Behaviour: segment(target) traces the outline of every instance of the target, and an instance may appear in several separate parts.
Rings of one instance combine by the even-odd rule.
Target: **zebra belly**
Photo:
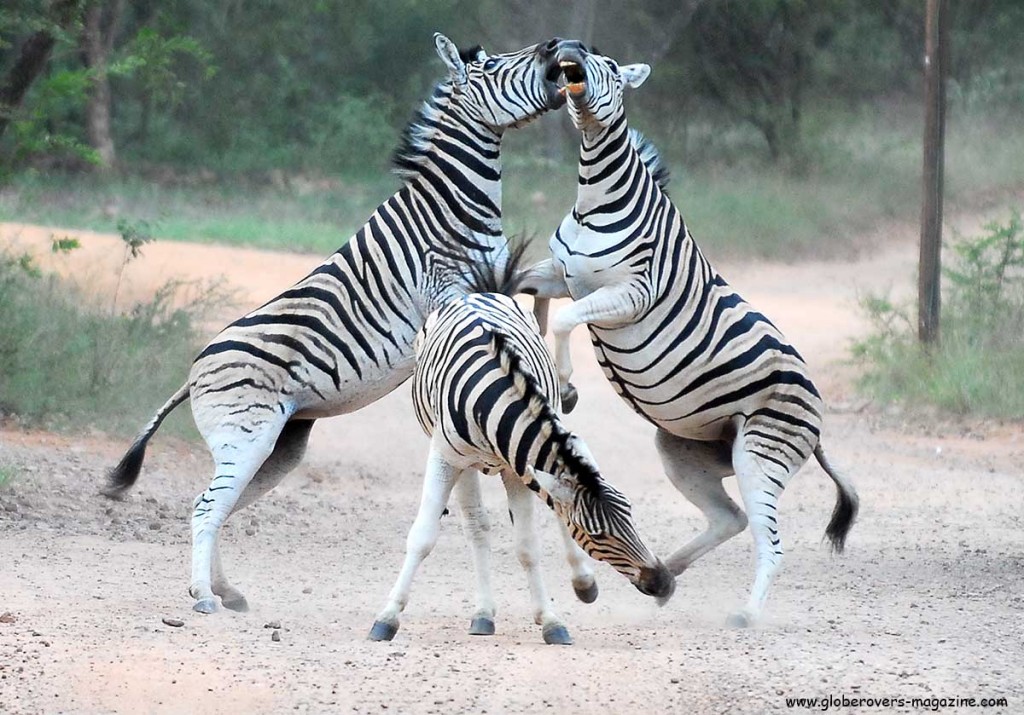
[[[329,349],[323,336],[299,329],[290,331],[228,326],[195,361],[190,375],[193,409],[198,421],[211,428],[226,422],[238,422],[240,414],[251,406],[305,419],[323,418],[355,411],[374,402],[394,390],[412,375],[415,361],[410,338],[397,337],[398,346],[377,346],[374,357],[352,351],[349,359]]]
[[[350,379],[342,384],[340,389],[336,389],[331,385],[328,392],[322,392],[323,396],[308,391],[297,400],[295,416],[299,418],[324,418],[353,412],[371,404],[387,395],[412,376],[415,359],[411,357],[391,368],[384,367],[364,371],[362,377],[358,377],[353,374]]]
[[[664,341],[653,340],[648,348],[632,352],[621,348],[643,345],[649,336],[643,320],[636,324],[613,329],[589,327],[597,358],[606,376],[622,399],[635,411],[657,426],[673,434],[691,439],[712,440],[728,438],[733,432],[733,418],[737,415],[747,415],[787,400],[794,394],[815,406],[821,404],[817,394],[785,383],[784,377],[774,382],[772,375],[806,375],[806,368],[802,360],[775,350],[767,350],[748,366],[730,371],[724,370],[729,354],[712,360],[705,351],[685,365],[681,357],[690,355],[688,349],[670,351],[662,357]]]

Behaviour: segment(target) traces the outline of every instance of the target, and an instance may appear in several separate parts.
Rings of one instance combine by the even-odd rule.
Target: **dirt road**
[[[206,452],[156,436],[139,484],[127,503],[111,503],[95,495],[104,471],[127,445],[98,436],[68,437],[8,430],[0,432],[0,460],[17,466],[17,477],[0,490],[0,713],[334,712],[471,713],[782,712],[791,697],[906,698],[902,708],[834,707],[832,711],[917,711],[910,698],[1007,698],[1008,705],[989,712],[1024,712],[1024,518],[1022,514],[1024,439],[1019,425],[933,423],[924,418],[901,418],[861,404],[851,387],[852,367],[840,364],[850,339],[866,329],[855,305],[860,294],[887,289],[908,294],[914,274],[913,230],[894,231],[869,258],[850,263],[722,265],[724,276],[782,328],[807,358],[830,405],[824,441],[833,462],[852,477],[862,496],[862,513],[843,557],[831,557],[821,540],[834,500],[833,485],[815,465],[806,467],[787,490],[780,512],[786,559],[761,626],[745,632],[724,627],[725,615],[744,601],[753,574],[750,538],[743,534],[709,555],[682,576],[674,599],[660,610],[608,567],[598,565],[601,596],[593,606],[575,602],[552,519],[544,517],[545,571],[557,605],[577,642],[572,648],[545,646],[530,617],[526,585],[514,556],[499,483],[489,481],[485,495],[492,515],[498,634],[488,638],[466,636],[473,599],[472,574],[456,516],[445,522],[439,544],[420,572],[398,636],[392,643],[370,643],[364,638],[401,564],[405,535],[415,512],[427,443],[413,417],[407,386],[359,413],[317,423],[306,463],[270,496],[229,523],[223,545],[228,574],[250,599],[251,613],[202,616],[190,611],[188,516],[191,500],[211,476]],[[703,528],[702,518],[663,477],[652,442],[653,429],[631,413],[605,384],[582,332],[574,345],[581,406],[567,420],[587,440],[607,476],[633,499],[635,518],[655,549],[666,555]],[[121,297],[129,302],[170,277],[223,277],[239,291],[241,309],[277,293],[319,261],[314,257],[158,242],[126,272]],[[102,290],[114,280],[121,252],[117,238],[85,233],[81,252],[48,258],[50,229],[1,225],[0,245],[16,244]]]

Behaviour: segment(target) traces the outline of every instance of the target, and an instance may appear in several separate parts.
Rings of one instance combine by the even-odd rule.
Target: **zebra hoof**
[[[594,602],[598,599],[599,591],[596,580],[592,580],[589,585],[581,586],[573,585],[574,590],[577,597],[581,602],[589,604]]]
[[[570,382],[561,391],[562,412],[566,414],[571,413],[576,407],[578,400],[578,393],[575,387]]]
[[[210,598],[198,600],[193,606],[193,610],[199,613],[208,614],[212,614],[216,612],[218,608],[215,600]]]
[[[370,641],[391,641],[395,636],[398,630],[398,624],[391,624],[380,621],[375,621],[368,637]]]
[[[469,635],[480,636],[487,636],[494,635],[495,631],[495,625],[494,620],[486,617],[477,617],[472,619],[469,631]]]
[[[573,640],[564,625],[551,625],[543,628],[543,638],[546,644],[553,645],[573,645]]]
[[[739,611],[729,615],[726,621],[727,625],[732,628],[743,629],[749,628],[753,626],[753,620],[745,611]]]
[[[224,608],[235,612],[244,613],[249,611],[249,606],[245,597],[240,595],[239,597],[230,599],[222,599],[222,604]]]

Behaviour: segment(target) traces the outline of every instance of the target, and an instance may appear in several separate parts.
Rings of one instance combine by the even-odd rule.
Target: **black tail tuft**
[[[165,417],[187,398],[190,392],[190,387],[188,381],[171,396],[137,437],[120,461],[108,474],[108,483],[106,488],[102,490],[103,494],[112,499],[121,499],[126,491],[132,487],[138,478],[144,459],[146,446],[149,440],[159,427]]]
[[[112,499],[122,499],[124,495],[135,483],[141,470],[145,455],[147,439],[137,439],[114,468],[109,472],[107,485],[102,493]]]
[[[826,528],[826,535],[829,540],[834,553],[842,553],[844,549],[847,535],[856,519],[859,503],[855,493],[851,495],[841,488],[837,488],[837,500],[830,520]]]
[[[819,444],[814,453],[819,463],[836,484],[837,490],[837,500],[830,520],[826,528],[826,537],[830,542],[833,553],[843,553],[847,536],[857,516],[859,509],[859,497],[851,484],[833,469]]]

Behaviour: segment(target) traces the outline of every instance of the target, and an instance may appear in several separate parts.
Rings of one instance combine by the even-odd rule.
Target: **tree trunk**
[[[929,348],[939,343],[940,337],[941,281],[941,247],[944,169],[945,83],[949,67],[949,0],[927,0],[924,68],[926,112],[924,134],[923,169],[923,190],[919,263],[918,314],[918,340]]]
[[[53,33],[49,28],[36,32],[27,39],[21,47],[18,58],[7,74],[0,88],[0,137],[4,134],[14,112],[21,104],[31,85],[42,72],[46,65],[56,41]],[[77,4],[76,0],[61,0],[53,6],[53,20],[56,25],[66,28],[74,18]]]
[[[124,0],[114,0],[108,4],[108,12],[104,14],[104,3],[99,0],[93,0],[86,8],[83,47],[87,63],[92,75],[86,111],[88,137],[91,145],[97,151],[100,170],[110,170],[116,164],[116,151],[111,129],[111,97],[108,70],[108,63],[121,14],[123,10]]]

